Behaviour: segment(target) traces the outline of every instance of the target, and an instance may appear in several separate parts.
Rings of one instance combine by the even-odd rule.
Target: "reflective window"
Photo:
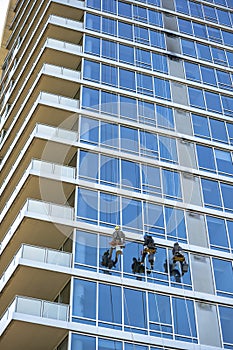
[[[211,207],[215,209],[222,207],[222,204],[220,195],[220,191],[218,182],[210,180],[204,179],[201,180],[202,184],[202,187],[204,199],[204,202],[207,207]]]
[[[233,271],[232,262],[223,260],[217,259],[212,258],[214,273],[217,294],[221,296],[228,296],[233,297]]]
[[[220,319],[221,325],[222,330],[223,340],[224,343],[226,348],[230,349],[232,347],[233,341],[233,331],[232,333],[233,325],[233,308],[221,306],[219,306]]]
[[[224,220],[219,218],[208,216],[206,218],[207,222],[208,234],[209,235],[210,247],[218,250],[229,251],[228,245],[228,239],[226,227],[225,222]]]

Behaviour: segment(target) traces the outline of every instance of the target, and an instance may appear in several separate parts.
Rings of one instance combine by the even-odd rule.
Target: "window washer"
[[[141,264],[144,264],[145,259],[148,253],[148,262],[149,260],[151,270],[153,270],[154,264],[155,255],[156,251],[156,247],[153,239],[150,235],[146,234],[144,237],[144,242],[143,244],[144,248],[142,254]]]
[[[170,275],[173,276],[174,276],[175,280],[177,283],[181,283],[181,278],[188,270],[188,265],[185,259],[184,253],[178,242],[176,242],[172,250],[173,251],[169,250],[169,267]],[[166,261],[164,265],[165,269],[165,272],[169,272],[167,270],[167,263]]]
[[[122,248],[126,247],[125,246],[125,234],[121,231],[119,226],[115,226],[115,229],[112,236],[112,240],[110,243],[111,247],[110,250],[110,254],[112,257],[113,250],[116,250],[115,257],[115,265],[118,261],[119,254],[120,255],[122,255]]]

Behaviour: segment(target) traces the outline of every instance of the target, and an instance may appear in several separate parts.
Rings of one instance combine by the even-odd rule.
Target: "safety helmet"
[[[115,230],[119,230],[120,228],[117,224],[115,227]]]

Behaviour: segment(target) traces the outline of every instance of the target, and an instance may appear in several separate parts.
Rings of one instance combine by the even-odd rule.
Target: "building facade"
[[[233,349],[233,161],[233,0],[10,0],[0,52],[2,68],[0,102],[0,243],[0,350],[174,350],[201,350]],[[108,269],[101,264],[103,255],[110,247],[111,236],[117,224],[126,236],[125,246],[115,267]],[[149,233],[157,246],[156,257],[152,271],[146,257],[144,273],[132,273],[133,258],[140,259],[143,248],[143,237]],[[168,264],[175,241],[183,248],[189,268],[178,282]]]

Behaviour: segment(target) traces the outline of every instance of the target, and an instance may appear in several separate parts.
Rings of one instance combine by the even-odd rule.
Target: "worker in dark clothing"
[[[108,250],[103,254],[101,264],[104,268],[105,267],[109,269],[113,269],[111,268],[115,267],[116,262],[111,259],[111,255],[109,250]]]
[[[140,259],[136,259],[134,256],[133,261],[133,262],[131,266],[133,274],[134,273],[135,275],[135,273],[144,274],[145,272],[145,266],[141,263]]]
[[[116,250],[115,259],[115,265],[118,261],[119,254],[120,255],[122,255],[122,248],[126,247],[125,246],[125,234],[121,231],[119,226],[116,226],[112,236],[112,240],[110,243],[111,246],[110,251],[110,256],[112,256],[113,250]]]
[[[143,242],[144,250],[143,248],[141,263],[144,264],[145,259],[148,254],[148,260],[150,264],[151,269],[153,270],[154,264],[155,255],[156,251],[156,247],[153,238],[149,235],[145,235],[144,238],[144,244]]]
[[[188,265],[186,262],[184,253],[182,249],[179,245],[178,242],[176,242],[172,250],[173,251],[169,250],[169,267],[170,275],[173,276],[174,276],[176,282],[179,283],[181,282],[181,278],[188,270]],[[169,272],[167,270],[167,263],[166,261],[164,265],[165,269],[165,272]]]

